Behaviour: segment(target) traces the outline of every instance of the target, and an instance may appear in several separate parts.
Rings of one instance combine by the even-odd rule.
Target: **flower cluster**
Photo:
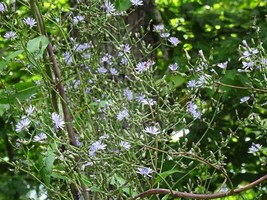
[[[189,103],[188,101],[187,108],[188,112],[192,115],[194,119],[200,119],[201,115],[201,113],[198,108],[198,106],[194,103],[190,101]]]
[[[156,62],[150,61],[146,61],[142,62],[139,62],[136,66],[136,71],[140,73],[141,73],[150,69],[155,63]]]
[[[159,33],[160,37],[162,38],[166,38],[173,46],[177,46],[180,42],[180,40],[176,37],[170,36],[170,33],[166,31],[165,27],[163,26],[165,25],[160,24],[158,25],[154,25],[153,27],[153,31]]]
[[[253,48],[249,47],[249,46],[245,40],[243,40],[242,43],[243,45],[240,46],[241,56],[239,60],[243,61],[242,62],[242,69],[238,69],[239,72],[250,72],[257,69],[262,65],[264,65],[264,63],[260,63],[258,62],[258,58],[259,50],[257,48]]]

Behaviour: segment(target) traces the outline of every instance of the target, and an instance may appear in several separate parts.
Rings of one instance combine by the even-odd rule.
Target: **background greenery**
[[[176,48],[168,49],[168,57],[163,56],[162,50],[158,50],[157,55],[159,68],[155,80],[163,76],[166,72],[168,64],[175,62],[179,63],[181,71],[186,71],[189,66],[183,53],[183,49],[187,50],[192,58],[191,62],[198,62],[198,52],[201,48],[212,65],[229,60],[228,69],[221,82],[232,85],[245,86],[248,79],[245,75],[236,72],[240,65],[238,48],[242,40],[246,40],[251,46],[258,45],[259,41],[263,42],[264,49],[267,43],[266,32],[267,32],[266,19],[267,8],[266,1],[236,0],[205,0],[156,0],[164,24],[171,34],[177,36],[183,43]],[[198,91],[205,102],[212,105],[216,103],[213,99],[221,98],[224,105],[212,122],[198,122],[189,127],[190,133],[180,141],[188,140],[188,144],[195,144],[203,132],[208,130],[200,145],[203,155],[210,156],[210,151],[218,151],[217,144],[213,141],[222,142],[222,136],[231,138],[227,148],[221,149],[221,153],[227,157],[226,161],[227,165],[226,169],[229,173],[235,187],[252,181],[266,173],[266,158],[267,152],[263,152],[259,158],[247,153],[252,142],[267,145],[266,136],[267,124],[266,120],[260,125],[246,117],[255,112],[261,119],[267,119],[266,106],[251,107],[246,104],[239,104],[241,97],[252,95],[253,91],[225,87],[223,96],[208,89]],[[3,88],[0,82],[0,127],[0,156],[11,161],[19,159],[22,154],[19,150],[15,151],[9,141],[9,133],[13,131],[15,117],[9,114],[12,109],[12,100],[16,97],[22,100],[29,98],[32,93],[38,89],[29,83],[32,80],[38,80],[38,76],[33,77],[19,62],[14,61],[8,63],[8,73],[1,73],[1,81],[11,88],[16,88],[18,92],[13,96],[8,94],[8,88]],[[40,190],[39,183],[32,179],[28,174],[24,174],[15,169],[9,171],[9,165],[0,162],[0,199],[25,199],[31,190]],[[174,184],[174,188],[180,188],[187,185],[198,176],[204,179],[207,173],[202,174],[200,169],[195,168],[196,164],[185,170],[190,172],[187,177],[175,185],[175,180],[179,180],[184,176],[184,172],[175,174],[174,180],[165,179],[170,183]],[[172,96],[173,99],[186,98],[184,90],[187,80],[178,75],[168,75],[167,80],[173,84],[171,90],[177,90],[176,96]],[[54,9],[55,16],[59,13],[63,16],[70,8],[68,1],[45,1],[43,9]],[[259,193],[264,194],[258,199],[267,199],[267,191],[266,187],[250,190],[238,197],[230,197],[225,199],[256,199]],[[0,36],[0,57],[10,55],[10,47]],[[17,6],[20,15],[29,16],[32,14],[19,2]],[[258,105],[263,105],[267,100],[266,94],[255,94],[258,98]],[[177,164],[171,160],[164,163],[163,168],[167,171]],[[205,115],[210,120],[216,111],[215,104],[213,109],[208,110]],[[213,183],[211,180],[210,189],[215,188],[222,179],[218,178]],[[56,34],[52,22],[50,28],[48,24],[48,32]],[[0,70],[4,69],[6,63],[1,59],[0,64]],[[169,144],[175,149],[179,147],[178,142]],[[198,188],[195,182],[195,191],[201,192],[203,188]],[[267,87],[255,81],[254,86]],[[1,27],[0,34],[2,37],[6,30]],[[224,73],[216,69],[218,74]],[[11,18],[10,27],[13,22]],[[181,127],[176,126],[177,130]],[[258,26],[260,30],[256,31]]]

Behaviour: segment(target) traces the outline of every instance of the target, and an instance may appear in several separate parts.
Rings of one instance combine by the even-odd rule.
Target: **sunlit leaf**
[[[48,39],[43,35],[41,36],[40,36],[28,41],[27,46],[27,51],[30,53],[35,55],[35,58],[38,58],[42,56],[44,52],[44,51],[48,45],[49,43]]]
[[[131,0],[116,0],[115,5],[116,8],[121,11],[127,11],[132,5],[130,1]]]
[[[16,51],[12,53],[6,57],[5,56],[6,61],[9,61],[14,58],[21,54],[23,51],[24,50],[19,50],[17,51]]]
[[[46,152],[46,155],[41,155],[41,162],[40,160],[42,168],[41,170],[41,174],[45,184],[47,185],[51,184],[50,183],[52,172],[52,170],[53,164],[55,160],[55,155],[54,153],[51,149]]]

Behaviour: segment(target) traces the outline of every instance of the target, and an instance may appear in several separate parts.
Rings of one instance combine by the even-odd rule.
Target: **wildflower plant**
[[[199,194],[215,197],[221,197],[239,193],[247,188],[236,191],[229,172],[229,164],[225,154],[233,143],[234,139],[248,134],[253,130],[261,130],[254,142],[247,141],[248,150],[247,157],[259,156],[266,152],[266,125],[262,121],[262,116],[251,115],[260,106],[264,107],[267,83],[265,50],[260,42],[249,45],[244,40],[240,45],[240,66],[234,69],[227,57],[219,63],[213,63],[212,56],[208,56],[200,49],[198,58],[191,59],[187,52],[185,59],[187,64],[183,66],[176,60],[166,61],[162,67],[152,55],[161,51],[161,47],[172,49],[183,44],[183,39],[172,35],[162,24],[154,24],[152,32],[159,35],[160,45],[152,48],[143,41],[146,32],[131,33],[123,21],[128,9],[134,12],[146,3],[143,0],[131,0],[126,10],[119,9],[114,1],[77,1],[77,6],[72,9],[66,5],[62,9],[56,8],[54,15],[47,6],[41,9],[41,2],[34,0],[21,2],[22,6],[32,11],[29,16],[22,12],[16,22],[8,20],[16,15],[16,12],[5,13],[12,5],[0,3],[0,15],[5,24],[0,24],[5,31],[0,35],[12,53],[3,55],[1,63],[2,82],[4,86],[0,93],[6,96],[0,99],[0,103],[8,106],[8,122],[12,128],[9,133],[10,140],[21,158],[14,161],[6,161],[13,169],[29,174],[42,186],[50,199],[104,199],[108,197],[115,199],[133,199],[158,194],[180,197],[182,192],[183,197],[194,198]],[[225,109],[224,105],[231,100],[236,101],[233,108],[236,121],[232,128],[220,130],[230,116],[222,114]],[[11,67],[15,62],[19,63],[19,67],[26,75],[13,85],[3,78],[16,69]],[[185,130],[190,130],[188,135],[184,135],[177,141],[172,140],[173,134]],[[241,76],[241,85],[228,84],[225,80],[232,80]],[[262,170],[267,160],[263,158],[257,163]],[[243,106],[249,106],[248,113],[240,113]],[[231,89],[242,92],[234,98]],[[213,184],[212,179],[223,180],[221,184]],[[229,188],[230,192],[221,192],[223,188]],[[159,73],[160,69],[165,69],[164,76]],[[202,144],[207,141],[213,145],[207,146]],[[265,174],[260,181],[267,179]],[[253,122],[255,127],[248,126]],[[256,185],[261,182],[251,183]]]

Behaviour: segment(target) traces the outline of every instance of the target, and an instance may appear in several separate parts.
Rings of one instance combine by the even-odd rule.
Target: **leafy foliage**
[[[266,73],[267,59],[265,51],[265,24],[266,2],[258,1],[206,1],[202,0],[168,1],[158,0],[157,4],[162,18],[162,28],[154,15],[150,27],[140,27],[138,32],[130,33],[133,28],[125,24],[124,19],[142,6],[134,6],[131,0],[92,1],[82,2],[71,8],[73,2],[61,1],[30,1],[18,1],[14,11],[10,2],[0,4],[1,24],[0,63],[1,85],[0,92],[1,138],[0,142],[2,171],[0,179],[0,198],[7,199],[16,199],[29,197],[31,192],[44,193],[52,199],[77,199],[76,195],[82,195],[86,200],[86,187],[90,196],[100,199],[108,197],[119,199],[132,198],[151,188],[164,188],[192,193],[208,194],[230,190],[253,181],[266,173],[266,92],[267,84]],[[265,198],[266,188],[263,184],[256,188],[226,199],[241,198],[248,199]],[[144,39],[147,35],[150,30],[157,40],[156,44],[146,44]],[[25,21],[25,17],[33,15],[39,26],[30,27]],[[171,195],[160,195],[151,199],[172,199]],[[15,31],[16,35],[5,35],[11,31]],[[44,191],[40,191],[40,186],[44,187]],[[151,55],[158,55],[154,59]]]

